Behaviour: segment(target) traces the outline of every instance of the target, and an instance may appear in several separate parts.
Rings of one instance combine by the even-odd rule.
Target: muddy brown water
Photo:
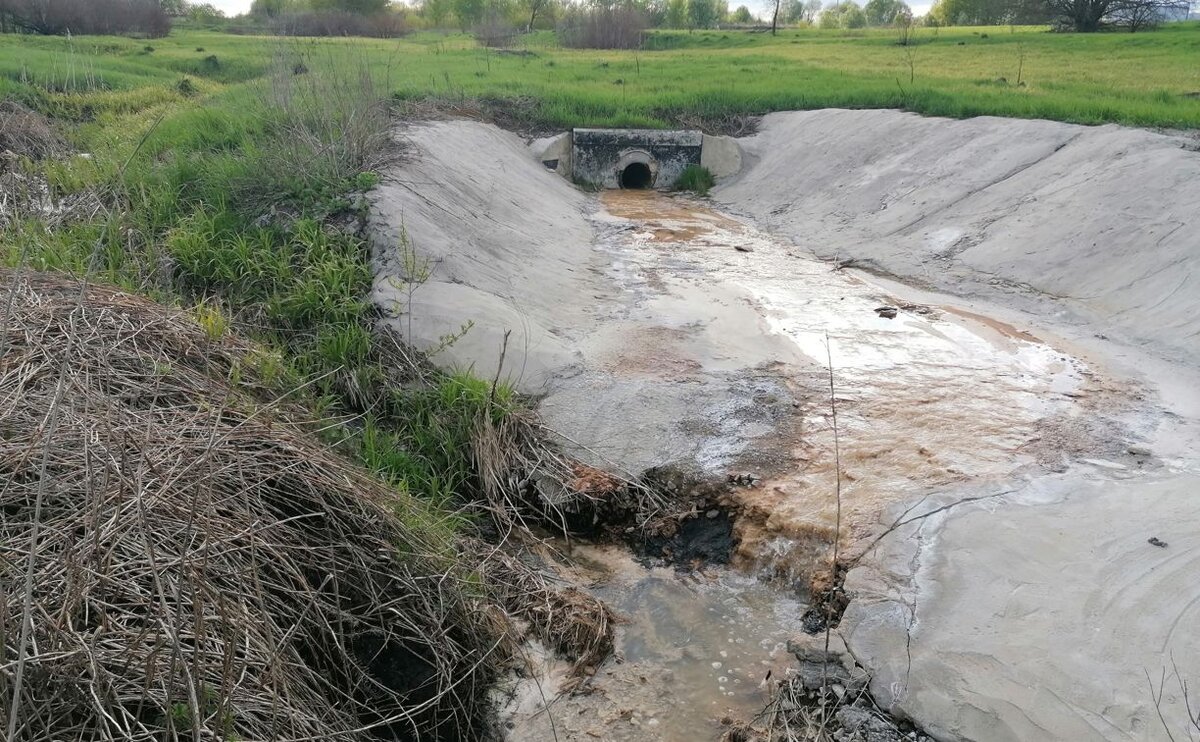
[[[589,740],[693,742],[718,738],[723,732],[722,718],[751,718],[767,701],[765,678],[781,678],[795,662],[786,650],[787,641],[799,633],[804,604],[745,574],[721,568],[682,572],[668,567],[645,567],[620,547],[576,547],[573,554],[579,565],[578,577],[621,616],[614,656],[603,665],[581,693],[558,695],[568,678],[569,667],[534,647],[527,656],[538,680],[524,684],[505,712],[510,740],[528,742],[548,740]]]
[[[698,740],[719,738],[721,717],[752,718],[767,700],[762,681],[769,670],[775,678],[789,669],[786,639],[799,633],[804,604],[791,587],[827,556],[839,516],[842,543],[849,554],[881,530],[880,516],[889,507],[956,483],[1008,479],[1019,469],[1097,447],[1096,428],[1082,423],[1117,390],[1081,361],[1030,331],[937,297],[874,281],[866,274],[841,270],[700,201],[645,191],[609,191],[597,197],[601,215],[624,226],[606,246],[621,273],[641,276],[643,290],[702,294],[705,286],[726,283],[748,297],[769,333],[786,338],[809,364],[789,370],[802,401],[797,427],[765,433],[761,440],[774,453],[761,484],[737,489],[739,545],[733,570],[710,568],[691,575],[642,565],[612,548],[577,551],[584,580],[625,619],[618,631],[617,652],[577,694],[560,694],[566,668],[533,647],[529,657],[536,681],[518,688],[506,711],[511,740]],[[673,328],[645,330],[653,338],[632,372],[684,381],[710,361],[664,341]],[[839,428],[836,461],[828,387],[831,364]],[[754,451],[740,455],[739,466],[754,466]],[[832,497],[840,475],[842,502]],[[896,309],[892,318],[876,311],[884,306]],[[718,433],[711,449],[724,450]],[[718,469],[730,458],[714,458]]]

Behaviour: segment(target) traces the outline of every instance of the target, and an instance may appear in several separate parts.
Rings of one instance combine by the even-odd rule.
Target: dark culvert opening
[[[651,187],[652,175],[650,168],[647,164],[639,162],[634,162],[625,167],[621,174],[620,181],[621,187],[627,189],[645,189]]]

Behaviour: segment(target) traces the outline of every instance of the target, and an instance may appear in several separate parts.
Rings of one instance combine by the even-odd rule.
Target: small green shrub
[[[697,165],[688,165],[674,185],[674,190],[681,191],[690,191],[701,196],[707,195],[709,191],[715,184],[715,180],[712,174],[707,168]]]
[[[366,171],[358,174],[354,180],[354,189],[358,191],[367,192],[379,185],[380,179],[377,173],[370,171]]]

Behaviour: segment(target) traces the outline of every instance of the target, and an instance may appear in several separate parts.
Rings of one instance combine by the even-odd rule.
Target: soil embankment
[[[1200,406],[1196,400],[1198,219],[1188,206],[1200,199],[1200,158],[1174,138],[1126,129],[987,119],[953,123],[890,112],[823,111],[767,116],[760,133],[743,141],[747,166],[713,197],[729,210],[652,193],[583,194],[538,164],[514,136],[475,122],[443,122],[408,129],[409,159],[380,190],[373,215],[380,247],[376,296],[400,331],[422,346],[441,348],[439,361],[499,373],[542,398],[540,412],[576,453],[595,464],[632,472],[667,464],[710,476],[732,475],[738,567],[789,585],[824,560],[839,516],[851,603],[839,628],[856,658],[873,673],[872,692],[882,704],[945,739],[1160,739],[1163,728],[1146,675],[1167,685],[1157,706],[1174,731],[1186,722],[1182,685],[1170,674],[1200,662],[1187,638],[1200,629],[1200,601],[1188,579],[1189,524],[1199,515],[1193,494],[1200,466]],[[712,690],[646,703],[636,718],[667,720],[652,705],[708,707],[720,697]],[[611,666],[591,686],[611,701],[624,682]],[[827,362],[832,364],[840,438],[834,446]],[[688,631],[656,637],[660,646],[684,647]],[[475,326],[450,345],[441,339],[469,321]],[[703,600],[680,611],[700,622]],[[571,713],[605,712],[576,699]],[[618,651],[627,651],[637,629],[618,637]],[[840,473],[843,500],[832,498]]]

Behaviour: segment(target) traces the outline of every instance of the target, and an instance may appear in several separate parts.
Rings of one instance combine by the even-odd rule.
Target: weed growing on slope
[[[678,191],[689,191],[704,197],[715,184],[715,180],[712,174],[707,168],[697,165],[689,165],[682,172],[675,184],[674,189]]]

